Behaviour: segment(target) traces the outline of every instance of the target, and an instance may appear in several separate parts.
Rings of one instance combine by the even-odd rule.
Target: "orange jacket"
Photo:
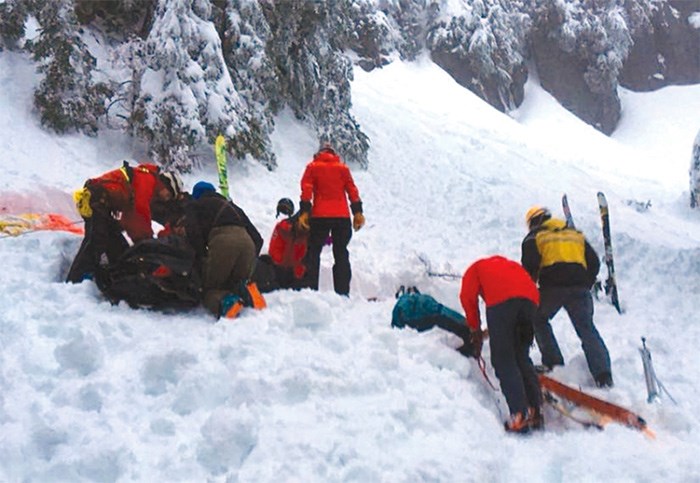
[[[286,219],[278,222],[273,231],[269,246],[269,254],[275,264],[287,268],[292,268],[295,276],[298,279],[302,278],[305,272],[303,260],[307,250],[308,235],[295,232],[293,219]]]
[[[155,190],[164,187],[158,177],[158,167],[153,164],[141,164],[132,168],[121,168],[108,172],[97,178],[92,178],[85,183],[92,193],[91,203],[101,204],[110,212],[118,212],[122,215],[119,219],[120,225],[134,242],[147,238],[153,238],[153,233],[151,223],[151,211],[150,206]]]
[[[539,305],[539,291],[526,270],[518,263],[501,256],[492,256],[475,261],[466,271],[463,277],[460,295],[460,300],[465,312],[468,326],[473,330],[480,329],[481,323],[479,310],[478,297],[481,296],[484,300],[486,307],[494,306],[513,298],[523,298],[531,300],[535,305]]]
[[[352,204],[353,213],[362,212],[362,205],[358,189],[355,184],[349,169],[334,152],[322,151],[315,155],[314,159],[307,166],[301,180],[301,201],[302,209],[313,201],[311,216],[325,218],[349,218],[350,214],[347,197]]]

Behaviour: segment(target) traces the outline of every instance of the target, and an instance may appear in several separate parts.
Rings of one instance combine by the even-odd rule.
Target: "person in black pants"
[[[301,212],[297,221],[300,231],[310,231],[308,249],[304,264],[307,270],[303,286],[318,291],[321,252],[330,234],[331,238],[334,258],[333,279],[335,292],[341,295],[349,295],[351,275],[351,268],[347,247],[352,235],[352,229],[359,230],[365,222],[360,196],[349,169],[329,145],[325,145],[307,166],[301,180]],[[352,223],[350,217],[351,210],[353,215]],[[350,210],[348,209],[348,198],[350,202]]]

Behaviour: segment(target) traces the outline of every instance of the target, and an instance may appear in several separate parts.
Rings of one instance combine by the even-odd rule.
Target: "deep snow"
[[[688,208],[687,171],[700,103],[700,86],[676,87],[643,94],[622,91],[623,119],[613,138],[606,138],[565,111],[533,82],[527,85],[526,103],[510,117],[496,112],[427,60],[409,64],[398,62],[369,74],[357,69],[353,89],[354,114],[372,141],[369,170],[353,172],[364,202],[367,224],[350,243],[353,274],[350,299],[334,295],[330,282],[331,251],[324,251],[320,292],[281,291],[267,296],[269,309],[217,323],[201,309],[175,315],[109,305],[91,282],[71,286],[61,282],[81,237],[62,232],[42,232],[0,240],[0,344],[0,481],[657,481],[700,480],[699,367],[696,350],[700,334],[696,307],[700,264],[700,217]],[[497,253],[519,260],[525,212],[532,204],[544,204],[560,215],[560,194],[567,192],[575,220],[601,255],[603,246],[596,201],[598,189],[608,194],[621,299],[627,311],[621,316],[604,300],[596,304],[596,323],[610,350],[616,386],[609,390],[595,390],[576,336],[565,314],[559,314],[553,324],[568,365],[554,372],[558,378],[641,413],[658,435],[653,441],[630,429],[612,423],[602,432],[584,429],[548,410],[546,432],[523,438],[503,433],[504,399],[488,387],[474,363],[452,350],[462,341],[439,330],[423,333],[389,328],[394,292],[399,284],[412,284],[458,310],[459,279],[428,277],[419,256],[429,260],[433,271],[460,274],[476,258]],[[3,52],[0,59],[0,203],[6,212],[51,210],[74,216],[69,194],[88,178],[114,167],[138,150],[120,135],[56,136],[41,130],[31,111],[33,68],[20,56]],[[244,208],[267,240],[272,229],[277,198],[298,199],[300,175],[318,144],[309,130],[283,113],[273,140],[280,167],[272,174],[252,161],[229,164],[232,198]],[[646,335],[657,373],[679,403],[648,404],[638,349]],[[217,183],[213,159],[205,159],[200,171],[184,177],[189,188],[200,178]],[[649,210],[639,213],[628,201],[653,202]]]

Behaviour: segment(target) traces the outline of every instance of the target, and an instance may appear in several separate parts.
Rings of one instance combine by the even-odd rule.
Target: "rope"
[[[486,366],[484,358],[480,355],[478,359],[477,360],[478,366],[481,372],[489,386],[495,391],[497,392],[498,390],[492,382],[488,376],[486,372]]]

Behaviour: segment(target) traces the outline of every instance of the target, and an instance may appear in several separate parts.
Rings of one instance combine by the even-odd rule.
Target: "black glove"
[[[472,345],[472,349],[473,357],[477,359],[480,358],[482,349],[483,341],[483,332],[479,329],[475,330],[472,330],[470,334],[470,341]]]

